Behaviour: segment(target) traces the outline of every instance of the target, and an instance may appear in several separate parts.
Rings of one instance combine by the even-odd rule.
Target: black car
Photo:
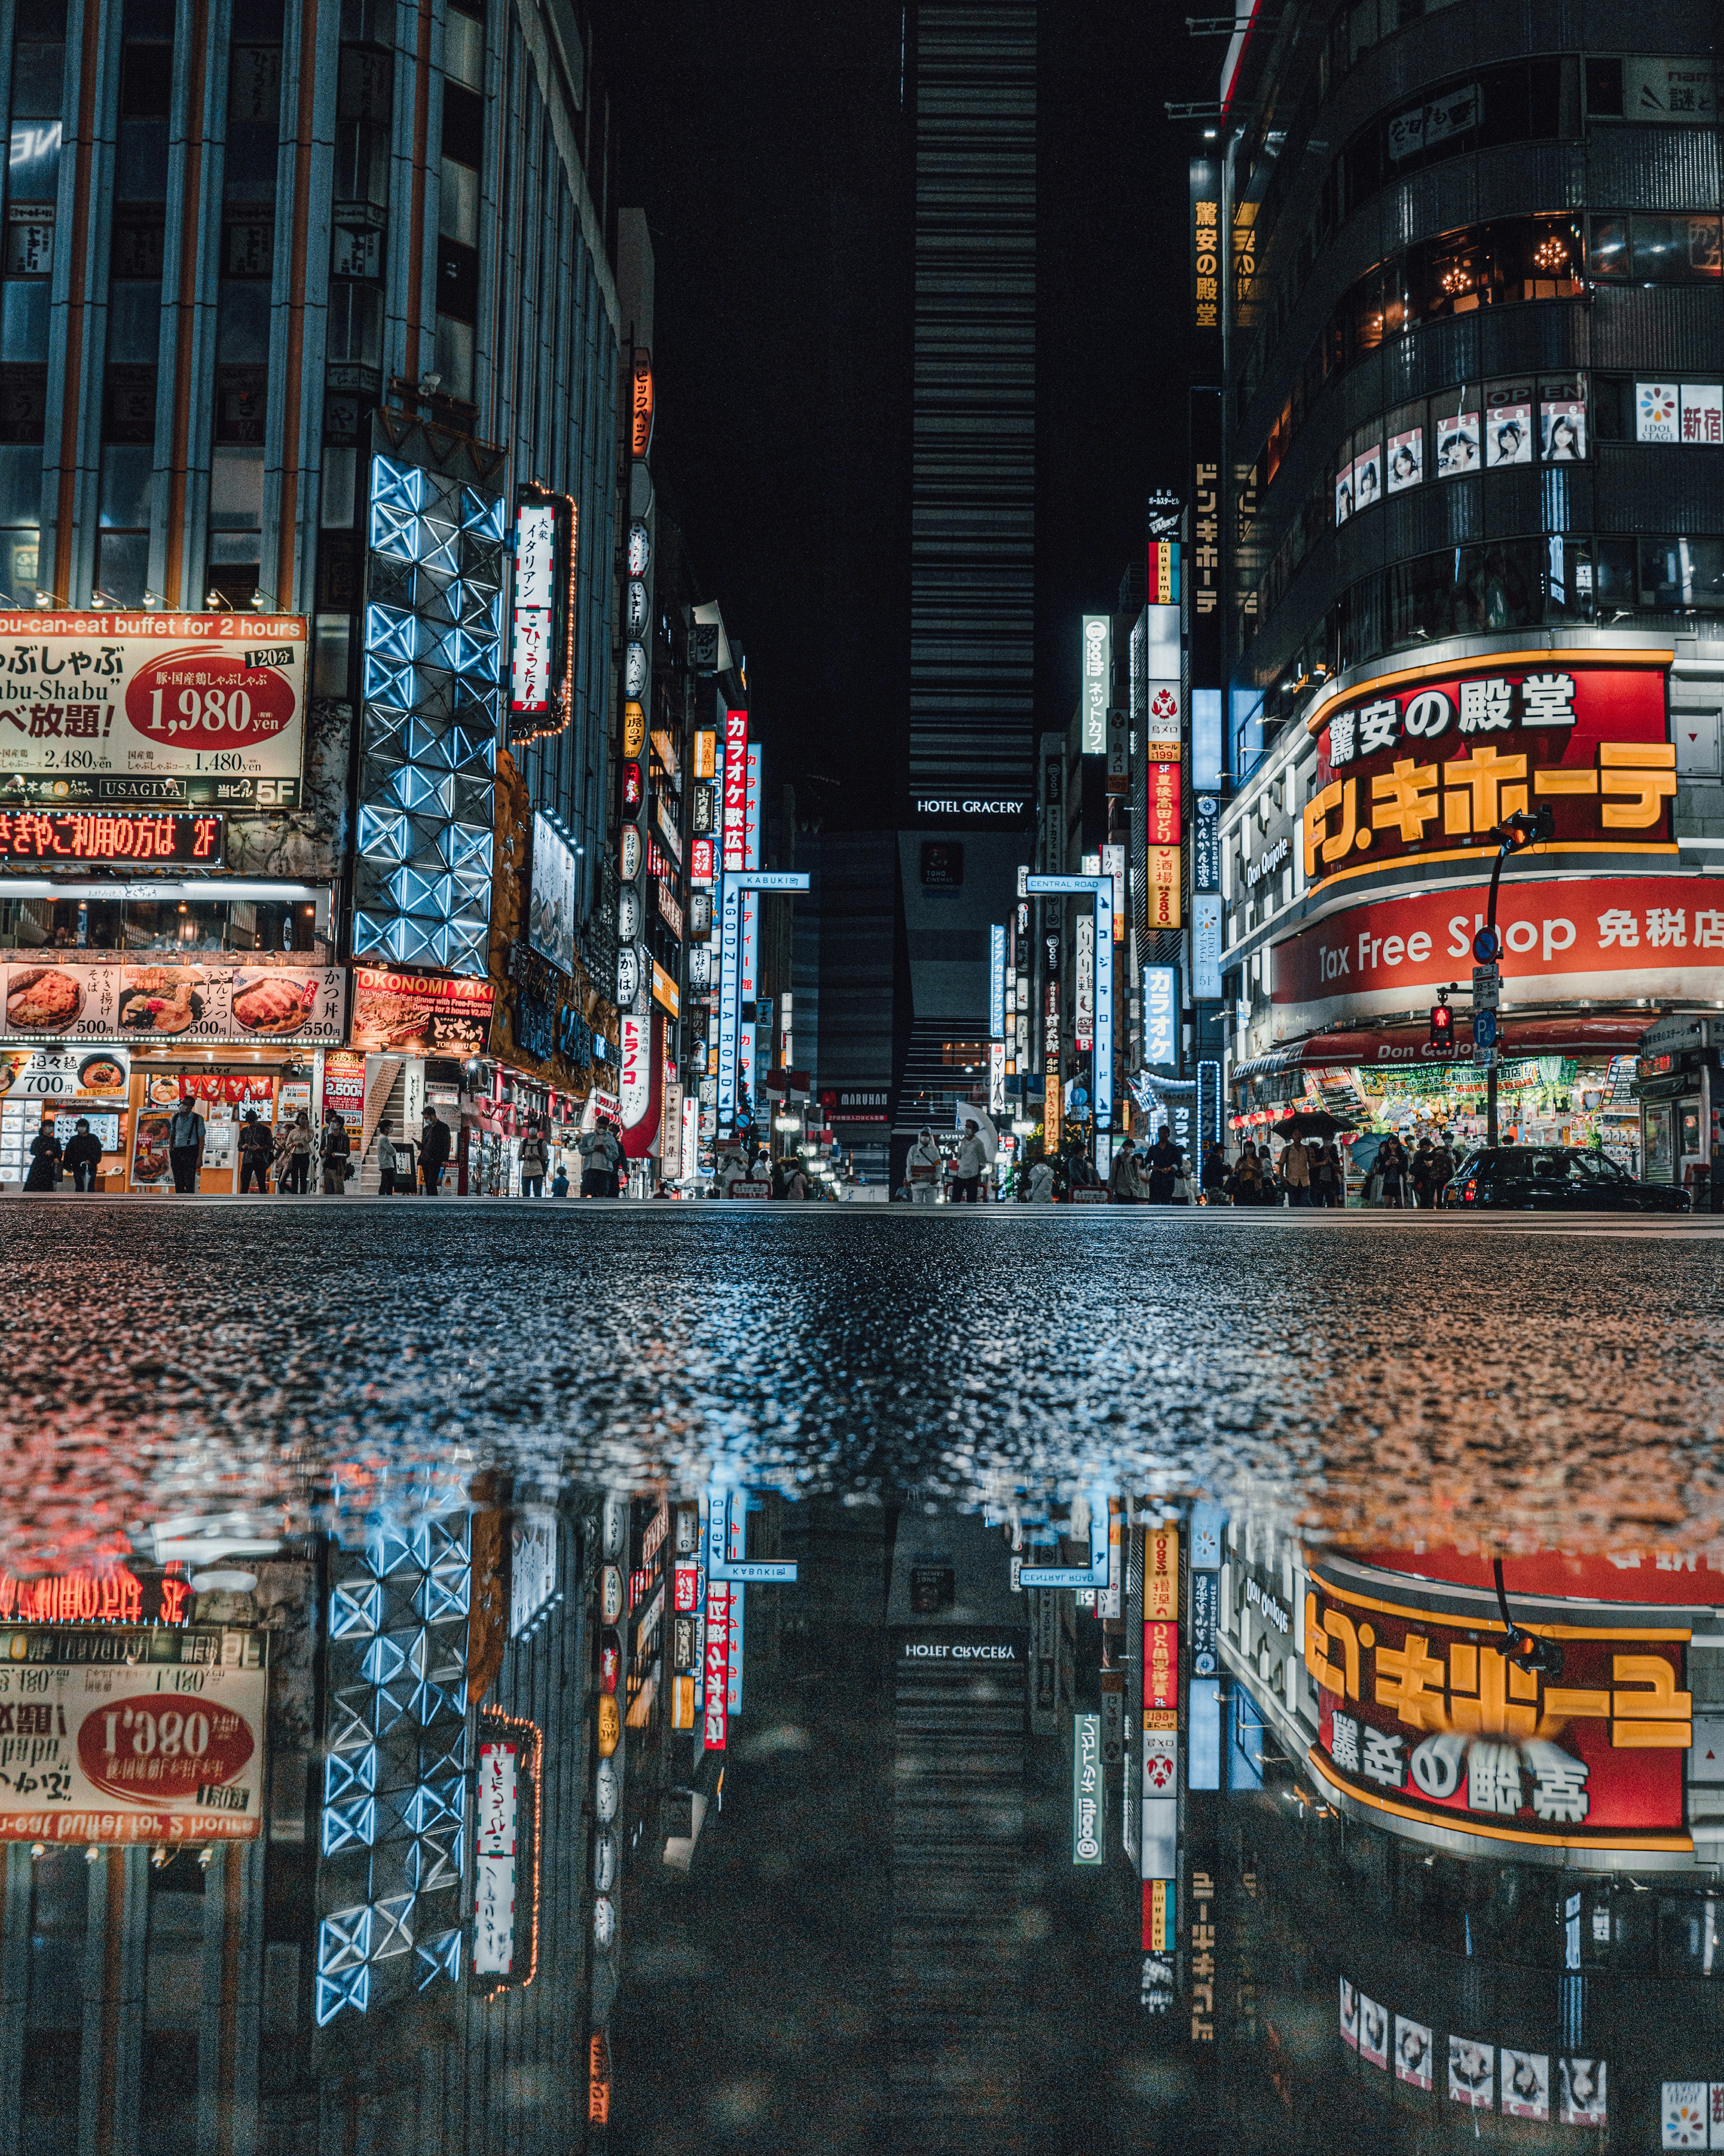
[[[1554,1146],[1501,1146],[1477,1148],[1467,1156],[1444,1194],[1444,1204],[1461,1208],[1568,1210],[1578,1212],[1684,1213],[1691,1209],[1689,1193],[1677,1186],[1639,1182],[1608,1156],[1591,1148]]]

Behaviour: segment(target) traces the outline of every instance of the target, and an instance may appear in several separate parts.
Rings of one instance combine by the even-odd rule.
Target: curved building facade
[[[1648,1162],[1624,1060],[1659,1014],[1724,1003],[1724,917],[1710,873],[1724,860],[1724,319],[1718,136],[1709,10],[1679,8],[1659,18],[1651,54],[1645,18],[1613,6],[1505,13],[1462,1],[1434,9],[1378,0],[1358,8],[1288,8],[1263,53],[1247,41],[1226,117],[1226,305],[1232,800],[1224,817],[1223,884],[1237,1113],[1268,1112],[1313,1071],[1326,1091],[1371,1092],[1361,1075],[1419,1063],[1425,1008],[1456,983],[1465,1055],[1471,947],[1503,816],[1549,808],[1552,835],[1504,879],[1503,1058],[1544,1068],[1506,1093],[1505,1120],[1528,1138],[1604,1136],[1640,1166],[1680,1177],[1682,1137]],[[1688,1133],[1688,1165],[1711,1155],[1704,1115]],[[1464,1085],[1436,1111],[1466,1127]]]

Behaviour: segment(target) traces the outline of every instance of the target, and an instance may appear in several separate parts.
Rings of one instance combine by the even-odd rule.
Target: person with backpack
[[[547,1149],[543,1137],[536,1125],[528,1128],[520,1142],[519,1158],[521,1191],[523,1197],[543,1197],[545,1172],[547,1163]]]

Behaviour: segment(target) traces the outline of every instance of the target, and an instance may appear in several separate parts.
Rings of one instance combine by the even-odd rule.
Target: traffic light
[[[1434,1052],[1444,1053],[1452,1051],[1455,1040],[1454,1012],[1445,1003],[1429,1008],[1429,1046]]]
[[[1552,805],[1547,803],[1531,814],[1518,812],[1506,818],[1500,827],[1506,850],[1511,853],[1521,851],[1534,844],[1548,841],[1554,834],[1554,816]]]

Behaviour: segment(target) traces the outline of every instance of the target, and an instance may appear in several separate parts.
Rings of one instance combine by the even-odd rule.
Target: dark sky
[[[621,143],[623,202],[645,207],[657,258],[655,474],[680,516],[701,577],[748,655],[752,705],[767,748],[769,784],[794,783],[800,812],[849,826],[892,822],[895,751],[906,706],[912,212],[911,117],[900,103],[901,8],[889,0],[643,0],[601,20]],[[1155,485],[1179,485],[1183,463],[1186,158],[1194,130],[1166,123],[1162,100],[1204,94],[1219,64],[1219,44],[1188,41],[1180,18],[1127,0],[1065,0],[1043,8],[1039,127],[1037,703],[1040,724],[1064,725],[1075,701],[1078,614],[1114,604],[1122,570],[1142,542],[1142,497]]]

